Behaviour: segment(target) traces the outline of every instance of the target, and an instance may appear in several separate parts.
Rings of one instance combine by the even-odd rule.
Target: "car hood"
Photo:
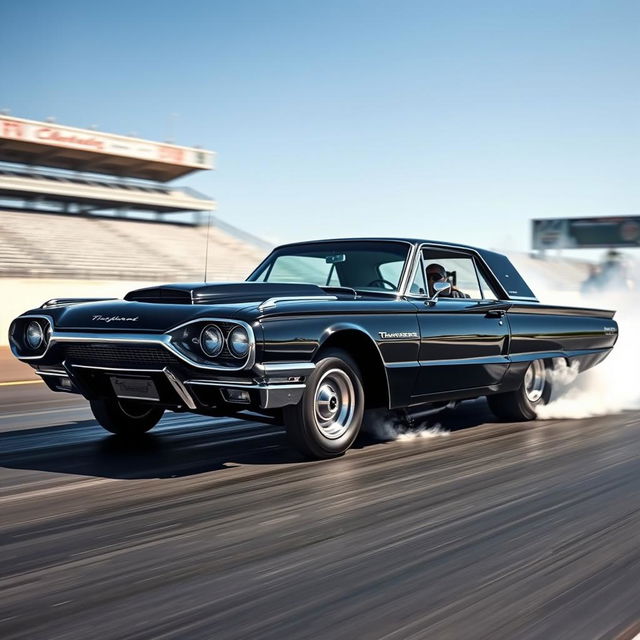
[[[311,284],[271,283],[253,282],[240,282],[238,283],[183,283],[162,285],[157,287],[138,289],[130,292],[125,296],[125,300],[154,303],[199,304],[209,304],[252,302],[264,302],[267,298],[298,296],[319,296],[327,294],[319,287]]]
[[[137,332],[163,332],[185,322],[208,317],[226,319],[240,318],[247,320],[258,316],[257,307],[270,298],[327,296],[326,292],[314,285],[251,283],[190,284],[173,284],[135,290],[127,294],[123,300],[103,300],[37,310],[40,314],[49,315],[53,318],[55,328],[62,330],[116,331]]]

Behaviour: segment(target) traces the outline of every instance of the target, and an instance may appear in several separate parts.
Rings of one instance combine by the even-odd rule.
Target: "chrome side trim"
[[[261,311],[265,309],[277,306],[277,304],[281,302],[298,301],[323,301],[338,300],[337,296],[290,296],[286,297],[277,297],[269,298],[257,308]]]
[[[304,371],[309,374],[316,368],[316,364],[312,362],[307,362],[305,363],[266,363],[262,365],[264,370],[267,375],[269,374],[286,372],[291,370],[300,371],[300,372]]]
[[[189,409],[193,410],[197,408],[197,407],[193,399],[184,385],[168,368],[164,368],[164,373],[173,388]]]
[[[314,362],[294,362],[290,363],[269,363],[261,364],[259,363],[254,366],[253,371],[259,376],[264,378],[275,377],[281,378],[284,377],[305,377],[311,374],[314,370],[316,366]]]
[[[70,298],[52,299],[48,300],[39,307],[43,309],[54,307],[70,306],[76,304],[91,302],[105,301],[112,300],[116,300],[119,298]]]

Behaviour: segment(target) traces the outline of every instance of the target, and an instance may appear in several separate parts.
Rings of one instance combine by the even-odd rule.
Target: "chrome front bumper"
[[[249,373],[253,374],[251,378],[240,380],[218,378],[182,378],[173,370],[167,367],[161,369],[104,367],[82,364],[69,364],[63,363],[62,367],[46,367],[36,368],[36,373],[52,382],[57,379],[53,386],[62,391],[70,391],[74,389],[77,370],[92,370],[106,373],[140,375],[159,374],[163,375],[185,407],[191,411],[205,406],[197,401],[197,387],[215,387],[219,389],[225,401],[230,404],[255,406],[256,402],[231,399],[230,390],[246,390],[251,398],[258,397],[257,408],[264,409],[274,409],[297,404],[301,399],[306,387],[306,379],[314,371],[315,363],[288,363],[256,364]]]
[[[183,381],[186,386],[214,386],[223,389],[230,389],[252,391],[257,391],[260,399],[259,407],[265,409],[280,408],[289,405],[295,405],[300,401],[306,387],[306,378],[314,371],[315,363],[274,363],[272,364],[255,364],[252,370],[255,376],[252,381],[233,382],[228,380],[191,379]]]

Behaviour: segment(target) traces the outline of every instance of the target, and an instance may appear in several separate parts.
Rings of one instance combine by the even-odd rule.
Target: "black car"
[[[172,284],[132,291],[122,299],[54,299],[18,317],[9,328],[10,345],[16,357],[32,366],[52,390],[79,393],[88,399],[97,421],[108,431],[126,436],[151,430],[166,410],[284,422],[291,444],[306,456],[324,458],[344,454],[359,433],[365,409],[380,408],[412,415],[437,411],[461,400],[485,396],[497,417],[513,420],[535,419],[536,407],[549,401],[552,379],[548,371],[561,362],[586,370],[606,358],[619,334],[613,311],[541,305],[507,257],[498,253],[455,244],[411,239],[339,239],[283,245],[275,250],[241,283]]]

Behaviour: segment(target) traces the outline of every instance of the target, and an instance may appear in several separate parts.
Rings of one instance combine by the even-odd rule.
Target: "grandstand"
[[[157,220],[168,214],[188,214],[181,221],[199,222],[199,218],[193,213],[214,211],[215,201],[191,189],[166,184],[171,181],[197,171],[213,169],[213,152],[196,147],[186,147],[59,125],[51,122],[41,122],[0,115],[0,203],[15,209],[140,218],[154,214]]]
[[[186,147],[2,115],[0,119],[0,278],[63,278],[69,280],[203,280],[207,233],[209,238],[208,278],[212,280],[242,280],[266,253],[269,246],[259,239],[214,218],[209,233],[207,224],[216,205],[215,201],[189,187],[173,185],[172,181],[197,171],[213,169],[213,152],[196,147]]]
[[[207,226],[173,225],[148,221],[95,218],[71,215],[2,211],[0,217],[0,277],[65,278],[136,280],[203,280],[204,272]],[[268,251],[265,245],[259,246],[259,239],[252,245],[240,231],[241,237],[234,237],[231,231],[217,227],[214,219],[210,230],[209,245],[208,276],[210,280],[242,280]]]
[[[4,197],[34,203],[50,204],[59,203],[61,209],[68,212],[75,204],[79,213],[96,213],[102,211],[114,210],[114,218],[124,206],[128,210],[151,211],[157,213],[167,213],[201,211],[211,211],[215,203],[191,189],[183,187],[173,187],[157,184],[128,184],[101,178],[83,179],[67,175],[47,173],[41,170],[28,172],[11,170],[0,167],[0,191]]]

